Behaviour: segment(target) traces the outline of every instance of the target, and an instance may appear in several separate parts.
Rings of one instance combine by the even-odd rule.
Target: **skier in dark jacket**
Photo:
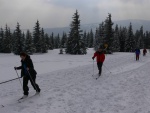
[[[147,51],[145,47],[143,50],[143,56],[146,56]]]
[[[136,61],[139,60],[140,53],[140,49],[136,48],[138,49],[135,49],[136,59]]]
[[[27,97],[29,93],[28,91],[29,91],[28,83],[29,79],[33,87],[36,91],[38,93],[40,93],[40,89],[38,85],[36,83],[36,76],[37,72],[35,71],[33,63],[30,57],[30,56],[25,53],[21,53],[20,55],[21,59],[21,63],[22,65],[18,67],[14,67],[16,71],[17,70],[20,70],[21,68],[21,77],[23,77],[23,84],[24,96],[22,97]]]
[[[95,52],[93,58],[92,56],[93,61],[96,56],[97,60],[97,65],[99,72],[99,76],[101,76],[102,68],[103,63],[105,59],[105,55],[102,49],[100,48],[99,47],[98,51]]]

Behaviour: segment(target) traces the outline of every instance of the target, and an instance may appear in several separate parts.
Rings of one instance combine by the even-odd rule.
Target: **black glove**
[[[17,67],[14,67],[15,70],[17,70]]]
[[[94,60],[94,57],[91,58]]]

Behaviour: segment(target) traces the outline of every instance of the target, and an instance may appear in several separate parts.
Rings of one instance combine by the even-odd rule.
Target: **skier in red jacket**
[[[101,47],[100,49],[99,47],[98,51],[95,52],[93,58],[92,56],[93,61],[96,56],[97,60],[97,65],[99,72],[99,76],[101,76],[102,68],[103,63],[105,59],[105,55]]]

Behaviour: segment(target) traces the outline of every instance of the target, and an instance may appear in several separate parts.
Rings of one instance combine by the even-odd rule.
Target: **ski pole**
[[[103,64],[103,65],[112,75],[112,72]]]
[[[93,75],[91,76],[94,76],[94,59],[93,62]]]
[[[20,82],[22,89],[23,87],[23,85],[22,84],[18,73],[17,70],[15,70],[18,78]]]
[[[33,83],[33,84],[35,88],[37,92],[38,90],[38,89],[36,85],[31,76],[30,72],[27,70],[28,73],[30,78]]]
[[[0,84],[2,84],[15,80],[21,78],[20,76],[19,78],[15,78],[7,81],[1,82]]]

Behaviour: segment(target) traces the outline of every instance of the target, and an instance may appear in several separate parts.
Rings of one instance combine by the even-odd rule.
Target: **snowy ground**
[[[35,69],[37,70],[38,74],[43,76],[43,74],[59,70],[64,69],[66,69],[81,66],[87,65],[92,63],[91,57],[93,54],[93,49],[89,49],[89,53],[86,55],[62,55],[58,54],[59,52],[59,50],[55,50],[49,51],[49,53],[48,54],[36,55],[32,55],[31,57],[34,63]],[[20,61],[20,57],[12,54],[0,54],[0,82],[14,78],[17,78],[15,70],[14,72],[14,67],[16,66],[20,66],[21,62]]]
[[[101,77],[97,80],[94,79],[97,72],[96,63],[94,63],[95,71],[94,77],[92,77],[93,71],[93,63],[91,59],[93,52],[90,48],[87,55],[79,56],[81,55],[58,55],[58,50],[51,51],[47,54],[43,55],[33,55],[32,58],[34,62],[36,68],[39,73],[37,77],[37,82],[40,86],[42,90],[41,94],[33,97],[30,97],[21,103],[17,103],[17,99],[22,96],[22,90],[18,80],[13,81],[5,84],[0,85],[0,113],[150,113],[150,63],[150,53],[145,57],[141,57],[140,61],[136,62],[133,57],[135,57],[133,53],[115,53],[112,55],[107,55],[106,60],[103,67],[103,73]],[[0,81],[4,81],[11,77],[12,79],[15,75],[13,68],[14,64],[20,65],[19,58],[13,55],[6,55],[2,54],[0,57]],[[30,96],[32,96],[35,92],[30,85]],[[108,72],[111,71],[112,73]]]

